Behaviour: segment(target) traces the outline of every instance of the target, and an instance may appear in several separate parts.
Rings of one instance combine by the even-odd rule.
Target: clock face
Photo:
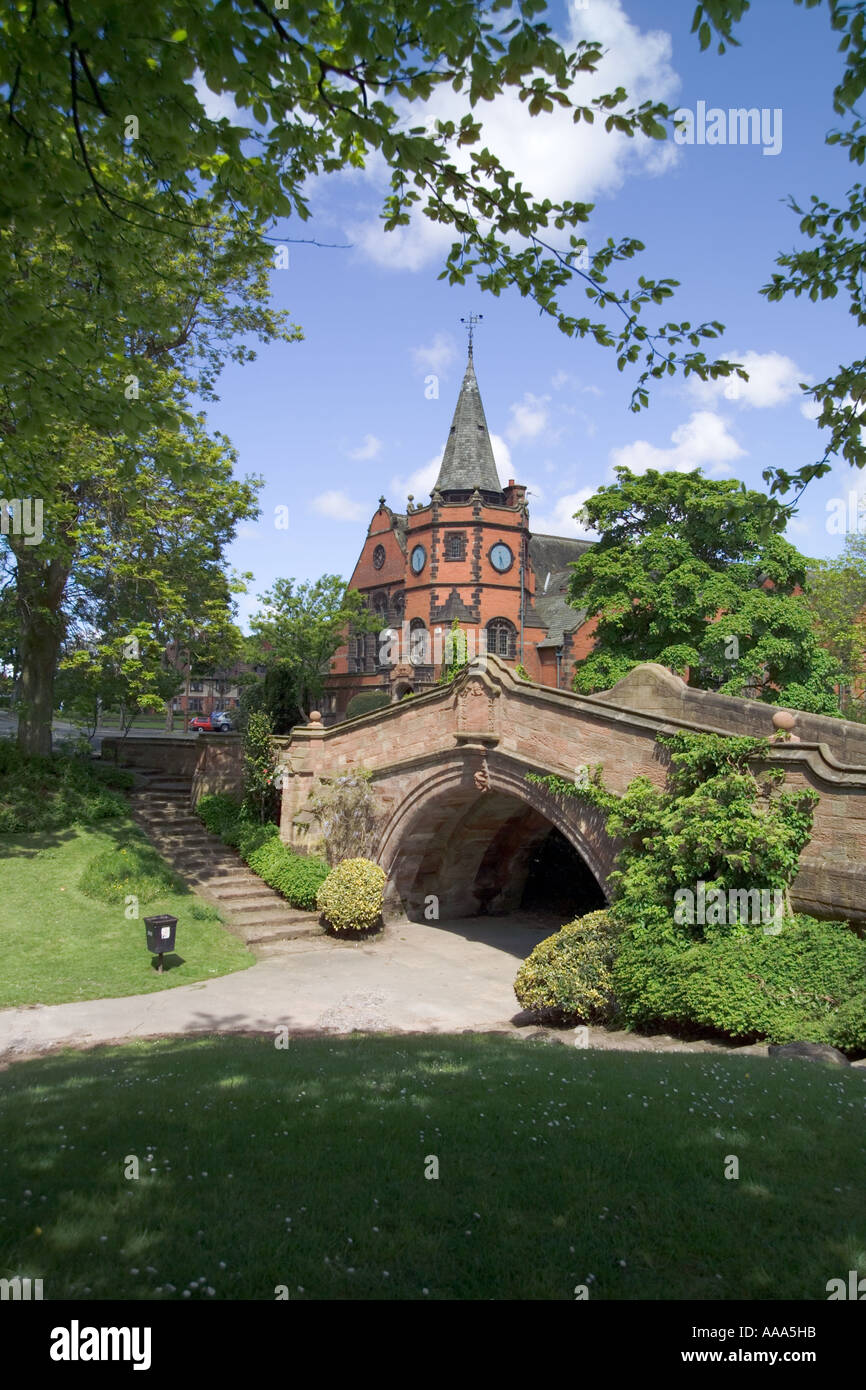
[[[510,568],[513,562],[513,555],[509,547],[504,542],[497,542],[491,549],[489,558],[494,568],[499,572],[505,572]]]
[[[384,564],[386,556],[384,547],[381,545],[377,545],[373,553],[373,562],[374,566],[377,570],[382,568]]]
[[[411,565],[414,573],[419,574],[424,567],[426,560],[426,549],[421,545],[416,545],[412,551],[411,556]]]

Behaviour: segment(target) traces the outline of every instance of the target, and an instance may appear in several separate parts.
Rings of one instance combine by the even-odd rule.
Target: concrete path
[[[324,937],[286,941],[265,948],[252,968],[205,982],[153,994],[48,1006],[32,1006],[0,1011],[0,1056],[31,1054],[62,1045],[85,1045],[124,1039],[205,1032],[271,1031],[284,1024],[291,1031],[414,1031],[511,1030],[510,1020],[518,1010],[512,984],[520,962],[558,923],[528,926],[508,921],[494,922],[469,919],[440,925],[411,923],[389,927],[381,938],[348,943]]]
[[[540,1030],[519,1013],[512,986],[519,964],[535,944],[557,928],[559,920],[530,914],[497,920],[472,918],[442,924],[396,923],[379,938],[346,943],[326,937],[281,941],[258,948],[259,960],[248,970],[160,993],[76,1003],[0,1010],[0,1059],[11,1061],[61,1047],[83,1047],[132,1039],[207,1033],[249,1032],[270,1034],[283,1025],[292,1033],[326,1032],[451,1033],[466,1031],[501,1032],[528,1039],[546,1036],[573,1046],[578,1039],[573,1030]],[[642,1035],[591,1027],[581,1045],[603,1050],[706,1053],[767,1056],[767,1045],[738,1046],[704,1040],[688,1042],[662,1034]]]

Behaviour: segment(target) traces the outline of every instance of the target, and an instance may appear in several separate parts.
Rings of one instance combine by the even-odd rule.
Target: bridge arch
[[[457,749],[417,772],[407,788],[404,779],[398,804],[393,807],[381,835],[377,857],[387,873],[386,915],[422,920],[431,895],[436,895],[440,919],[511,912],[519,906],[534,854],[556,830],[582,860],[604,900],[608,900],[607,880],[617,847],[607,834],[602,818],[590,809],[555,798],[525,780],[526,764],[497,752],[479,758]],[[600,903],[597,894],[584,910]]]

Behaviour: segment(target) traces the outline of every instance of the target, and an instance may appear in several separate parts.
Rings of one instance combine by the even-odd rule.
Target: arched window
[[[509,620],[500,617],[492,619],[487,625],[487,649],[489,653],[511,660],[515,659],[516,653],[516,630],[514,626]]]
[[[409,661],[414,665],[429,665],[431,660],[430,643],[430,636],[423,619],[415,618],[410,622],[409,643]]]

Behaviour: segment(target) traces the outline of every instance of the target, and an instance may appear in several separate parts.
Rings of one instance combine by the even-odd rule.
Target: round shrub
[[[375,926],[380,922],[386,876],[382,867],[364,858],[346,859],[333,869],[318,891],[316,903],[329,927],[336,930],[363,931]]]
[[[607,1022],[614,1014],[614,998],[611,974],[619,929],[606,909],[592,912],[562,927],[560,931],[540,942],[522,964],[514,984],[515,995],[523,1008],[539,1012],[552,1021],[599,1023]]]
[[[356,717],[388,706],[391,702],[389,694],[382,691],[371,690],[360,692],[351,698],[346,709],[346,718]]]

